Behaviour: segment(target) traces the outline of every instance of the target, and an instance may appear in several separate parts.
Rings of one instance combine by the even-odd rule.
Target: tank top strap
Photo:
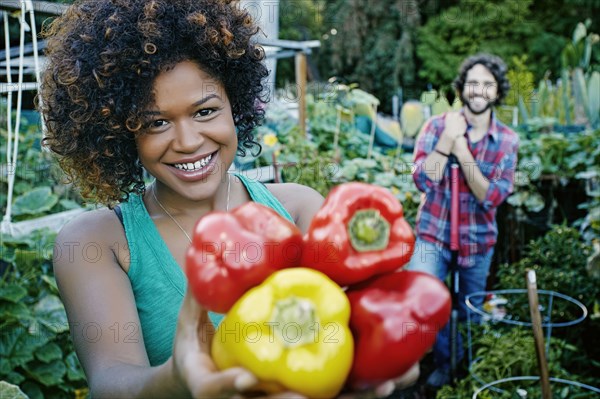
[[[253,180],[239,173],[231,173],[235,176],[243,183],[253,201],[269,207],[276,211],[283,217],[293,223],[295,223],[292,217],[281,203],[267,188],[263,183],[256,180]]]

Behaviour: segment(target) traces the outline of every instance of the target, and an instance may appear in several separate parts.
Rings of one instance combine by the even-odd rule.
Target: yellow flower
[[[394,195],[398,195],[400,192],[400,191],[397,187],[393,186],[391,187],[391,191]]]
[[[270,133],[268,134],[267,134],[263,137],[263,141],[266,146],[271,147],[275,146],[278,142],[277,136],[275,134],[271,133]]]

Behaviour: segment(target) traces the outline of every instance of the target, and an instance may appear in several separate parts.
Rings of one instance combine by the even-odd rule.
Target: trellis
[[[65,5],[40,1],[22,0],[20,1],[3,1],[0,5],[0,12],[2,16],[5,39],[4,61],[6,80],[0,87],[0,93],[6,94],[7,145],[6,174],[8,185],[6,209],[1,222],[1,231],[2,235],[18,236],[25,235],[36,229],[47,227],[56,230],[74,215],[83,211],[83,209],[76,209],[22,222],[12,222],[12,205],[15,180],[18,163],[18,153],[21,128],[23,91],[35,91],[39,89],[42,58],[38,54],[44,44],[38,42],[35,18],[36,12],[48,15],[60,15],[66,7]],[[14,18],[18,20],[20,36],[19,34],[19,48],[10,48],[10,36],[9,21]],[[12,80],[14,56],[17,56],[18,70],[18,79],[16,83]],[[31,37],[31,43],[24,44],[28,32]],[[34,80],[30,82],[24,81],[26,76],[33,76]],[[41,124],[42,133],[45,129],[42,119]],[[16,104],[12,103],[16,92]],[[13,110],[15,114],[13,125]],[[32,56],[26,57],[27,53]]]

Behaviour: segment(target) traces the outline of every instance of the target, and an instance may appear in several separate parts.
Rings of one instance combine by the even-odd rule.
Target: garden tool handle
[[[454,156],[449,159],[450,164],[451,194],[451,206],[450,223],[451,227],[450,236],[450,249],[453,251],[458,251],[459,247],[459,233],[458,229],[459,215],[459,165]]]
[[[458,251],[459,249],[459,173],[459,166],[455,156],[451,155],[448,160],[450,168],[450,188],[451,192],[450,205],[450,239],[451,261],[450,267],[451,273],[450,289],[452,297],[452,307],[450,321],[450,338],[449,342],[450,348],[450,376],[452,384],[457,379],[458,336],[459,289]]]
[[[534,270],[528,269],[526,274],[528,296],[532,323],[534,336],[535,346],[540,374],[542,393],[542,399],[552,399],[552,395],[550,385],[548,368],[545,350],[541,316],[539,308],[538,293],[537,288],[536,275]]]

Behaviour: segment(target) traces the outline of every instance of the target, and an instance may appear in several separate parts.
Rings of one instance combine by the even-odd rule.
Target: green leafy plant
[[[557,290],[566,295],[572,295],[576,299],[587,302],[600,296],[600,285],[589,277],[585,271],[587,259],[591,252],[591,247],[582,241],[580,233],[576,229],[564,226],[555,226],[547,234],[529,243],[525,257],[518,263],[500,268],[497,275],[497,288],[514,288],[523,286],[525,271],[529,268],[535,270],[538,276],[538,289]]]
[[[597,70],[597,64],[592,57],[593,50],[600,41],[600,36],[594,33],[587,32],[592,22],[589,20],[585,23],[578,23],[574,30],[572,40],[566,44],[562,51],[562,71],[559,78],[554,83],[549,77],[549,71],[538,84],[537,90],[520,94],[518,104],[522,119],[529,131],[552,131],[554,125],[577,125],[598,128],[600,123],[600,74]]]
[[[8,383],[4,381],[0,381],[0,397],[10,399],[27,399],[27,396],[20,390],[18,386]]]
[[[376,154],[373,159],[355,158],[346,160],[342,163],[338,178],[339,182],[359,181],[378,185],[390,189],[402,203],[405,217],[410,224],[414,226],[418,206],[420,202],[421,194],[414,183],[411,172],[412,158],[412,154],[403,154],[398,158],[382,154]]]
[[[28,236],[17,239],[3,236],[0,269],[1,282],[0,289],[0,359],[0,379],[16,385],[32,399],[45,398],[71,398],[84,392],[86,384],[84,375],[73,348],[69,333],[69,327],[66,316],[51,269],[51,259],[55,233],[39,230]]]
[[[488,52],[496,54],[509,61],[514,54],[528,54],[529,44],[535,37],[540,28],[539,23],[531,18],[531,0],[515,2],[505,0],[493,2],[475,2],[463,0],[455,3],[433,18],[429,18],[426,24],[418,30],[419,41],[416,48],[418,57],[423,62],[418,74],[427,82],[431,82],[442,89],[449,89],[461,62],[467,57],[479,52]],[[490,30],[490,24],[501,28]]]
[[[561,205],[554,202],[552,198],[544,198],[540,193],[541,188],[548,183],[565,187],[571,181],[577,178],[578,174],[595,171],[600,161],[600,130],[594,130],[568,135],[557,133],[539,134],[529,138],[521,137],[519,148],[518,163],[515,179],[515,193],[506,201],[514,207],[523,209],[529,212],[538,212],[548,205],[553,208],[559,207]],[[552,216],[553,209],[548,214]],[[548,225],[554,221],[548,220]]]
[[[284,181],[306,185],[326,196],[333,185],[332,178],[337,169],[337,163],[335,163],[331,155],[323,152],[319,153],[315,144],[302,137],[298,134],[289,136],[286,144],[278,158],[279,165],[282,165],[282,173]]]
[[[5,213],[7,203],[9,174],[15,174],[12,215],[14,221],[27,220],[79,207],[82,203],[81,197],[69,186],[62,184],[62,175],[55,161],[48,151],[43,151],[41,147],[41,139],[42,135],[39,124],[39,114],[34,111],[27,111],[22,115],[18,147],[17,166],[10,166],[4,163],[0,169],[0,212]],[[0,139],[3,143],[0,147],[0,159],[7,160],[8,133],[4,124],[7,120],[1,120],[0,125]],[[5,115],[5,105],[0,105],[0,114]]]
[[[564,226],[554,226],[547,234],[529,243],[526,252],[526,256],[516,263],[499,267],[496,277],[495,289],[524,288],[524,278],[527,268],[536,271],[538,288],[563,294],[582,302],[590,312],[590,316],[581,323],[565,329],[555,329],[552,334],[565,339],[570,343],[580,348],[585,348],[590,359],[595,359],[596,363],[574,363],[568,369],[583,375],[598,373],[600,352],[594,345],[588,345],[600,332],[600,320],[595,310],[599,308],[600,288],[600,280],[597,275],[587,270],[588,259],[592,253],[592,246],[583,241],[580,234],[576,229]],[[555,298],[550,319],[555,322],[573,321],[581,316],[581,310],[570,302]],[[524,295],[520,300],[520,311],[518,301],[513,300],[512,309],[512,318],[523,320],[530,320]],[[548,296],[540,303],[548,310]]]
[[[446,385],[437,392],[437,399],[460,399],[471,398],[476,390],[485,384],[512,377],[540,375],[535,350],[535,345],[533,335],[530,329],[496,324],[484,324],[473,328],[473,340],[474,360],[470,368],[471,374],[458,382],[455,386]],[[585,360],[585,353],[574,346],[561,339],[552,337],[550,344],[550,348],[547,358],[549,369],[549,373],[552,377],[587,383],[594,383],[591,379],[572,373],[567,366],[571,365],[569,358],[576,357],[577,361]],[[522,397],[517,395],[517,390],[526,393],[528,398],[540,398],[539,381],[511,381],[495,387],[501,391],[484,390],[477,397],[481,399],[512,399]],[[560,395],[555,398],[592,397],[590,392],[576,387],[567,387],[553,384],[554,391]]]

